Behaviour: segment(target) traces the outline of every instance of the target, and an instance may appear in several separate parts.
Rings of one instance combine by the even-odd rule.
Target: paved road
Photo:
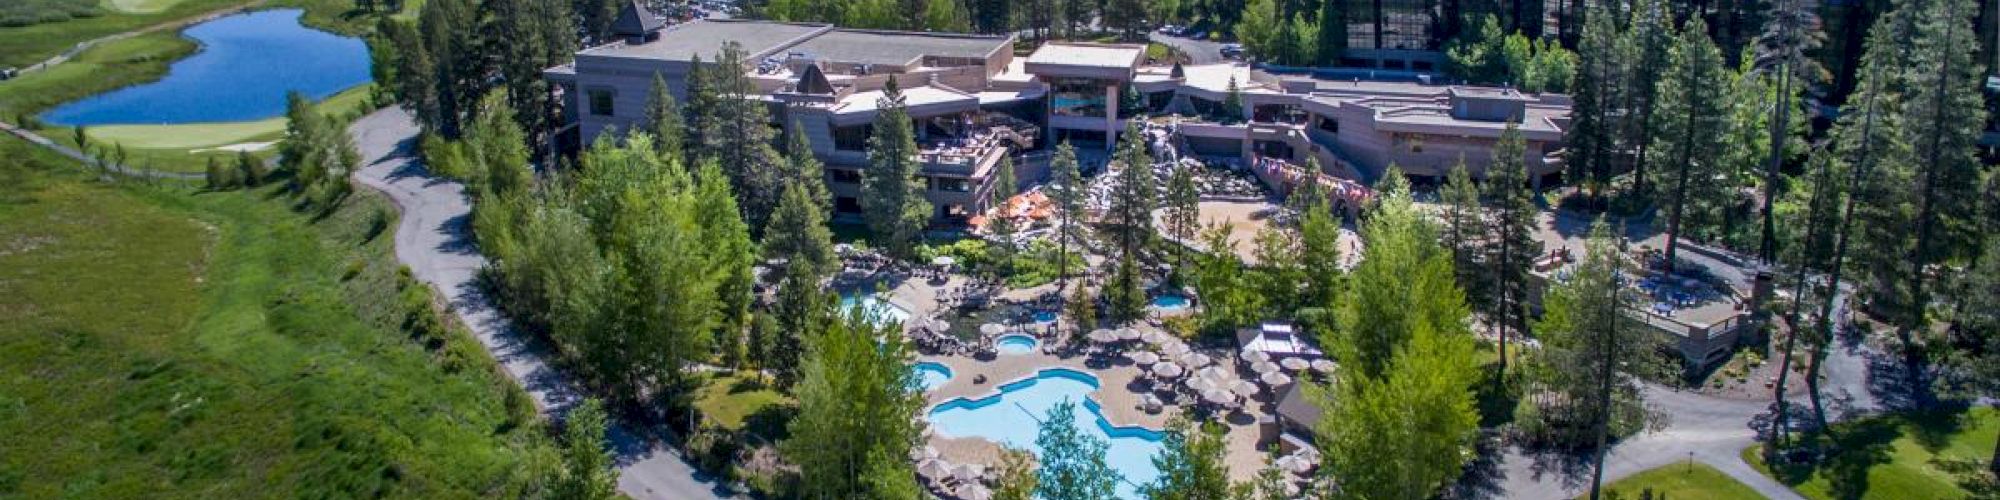
[[[1148,33],[1149,40],[1171,46],[1188,55],[1191,64],[1198,65],[1219,63],[1228,61],[1221,54],[1220,50],[1224,43],[1204,40],[1196,40],[1188,38],[1165,35],[1157,32]]]
[[[474,280],[485,262],[470,239],[470,201],[459,183],[431,176],[413,156],[418,128],[407,113],[394,107],[364,116],[349,128],[366,163],[353,177],[358,181],[389,196],[403,212],[395,236],[395,255],[419,279],[435,287],[508,375],[523,386],[546,416],[559,419],[581,396],[569,378],[546,363],[542,350],[511,328],[510,323],[487,299]],[[620,424],[609,430],[620,471],[619,490],[632,498],[690,500],[723,498],[725,493],[659,441],[645,438],[636,428]]]

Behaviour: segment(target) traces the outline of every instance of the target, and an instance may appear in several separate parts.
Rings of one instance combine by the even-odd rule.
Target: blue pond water
[[[1166,311],[1173,311],[1187,308],[1189,304],[1187,297],[1175,294],[1165,294],[1156,296],[1150,301],[1155,308]]]
[[[1031,353],[1036,349],[1038,342],[1035,338],[1024,335],[1015,334],[1000,336],[995,342],[995,349],[999,354],[1014,355]]]
[[[913,365],[913,369],[918,373],[920,389],[927,392],[942,386],[952,378],[953,374],[949,367],[935,362],[920,362]]]
[[[1035,377],[1002,385],[1000,394],[977,400],[955,399],[938,404],[929,411],[931,426],[940,434],[957,437],[978,437],[1011,446],[1027,449],[1039,455],[1043,451],[1034,445],[1040,421],[1052,409],[1066,401],[1075,406],[1076,424],[1081,433],[1109,442],[1106,461],[1126,479],[1118,485],[1118,495],[1123,498],[1139,498],[1135,484],[1151,483],[1159,474],[1150,459],[1161,450],[1162,433],[1138,427],[1113,427],[1104,417],[1097,404],[1085,397],[1100,386],[1098,380],[1089,374],[1063,367],[1040,370]]]
[[[62,105],[41,115],[45,122],[61,125],[140,124],[167,124],[256,120],[280,115],[285,109],[287,92],[296,90],[315,101],[371,80],[370,59],[363,40],[308,28],[298,22],[302,9],[281,9],[227,16],[195,25],[182,33],[203,45],[196,54],[173,63],[165,76],[159,81],[123,88]]]
[[[877,295],[852,291],[842,293],[839,306],[843,312],[852,310],[858,303],[864,312],[875,319],[878,324],[886,324],[890,322],[906,322],[910,315],[908,311],[884,300]]]

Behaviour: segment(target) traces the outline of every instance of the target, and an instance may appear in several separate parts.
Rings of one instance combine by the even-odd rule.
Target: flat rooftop
[[[992,36],[839,29],[820,34],[784,51],[797,52],[819,61],[862,64],[907,65],[924,57],[938,57],[984,59],[996,51],[1011,47],[1010,38],[1003,36]]]
[[[1144,46],[1058,43],[1047,43],[1030,55],[1026,63],[1034,65],[1051,65],[1105,68],[1133,68],[1144,54]]]
[[[805,37],[830,30],[829,25],[743,20],[702,19],[671,26],[660,31],[656,39],[639,44],[618,41],[585,49],[580,54],[682,61],[687,61],[696,56],[711,60],[720,51],[724,44],[731,41],[739,43],[747,54],[754,57],[792,44]]]

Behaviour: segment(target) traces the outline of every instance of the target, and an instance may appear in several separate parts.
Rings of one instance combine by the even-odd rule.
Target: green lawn
[[[1763,461],[1760,446],[1744,450],[1744,458],[1758,469],[1788,485],[1805,497],[1816,499],[1950,499],[1971,497],[1960,482],[1974,476],[1954,474],[1953,469],[1962,467],[1970,460],[1984,461],[1990,457],[2000,430],[2000,413],[1990,408],[1977,408],[1969,411],[1886,416],[1834,425],[1841,437],[1839,451],[1817,468],[1785,467],[1773,472]]]
[[[204,14],[249,3],[253,0],[109,0],[104,3],[103,15],[87,18],[17,27],[0,28],[0,67],[23,67],[43,61],[64,51],[79,42],[183,19],[195,18]],[[99,0],[68,0],[72,1],[98,3]]]
[[[1754,490],[1710,466],[1698,463],[1680,463],[1647,470],[1604,486],[1607,499],[1614,494],[1623,499],[1639,499],[1643,491],[1650,490],[1659,498],[1718,500],[1755,500],[1765,498]]]
[[[696,396],[696,408],[710,421],[730,431],[742,430],[748,424],[761,424],[760,418],[782,411],[795,404],[792,399],[754,381],[731,375],[718,375],[707,380]]]
[[[290,198],[270,188],[249,192],[193,193],[177,187],[106,186],[79,174],[81,167],[12,138],[0,139],[0,437],[0,498],[514,497],[523,492],[531,462],[551,452],[525,398],[460,329],[440,348],[427,348],[404,331],[397,296],[400,281],[383,227],[393,227],[393,212],[378,195],[358,194],[326,218],[313,218],[290,211]]]

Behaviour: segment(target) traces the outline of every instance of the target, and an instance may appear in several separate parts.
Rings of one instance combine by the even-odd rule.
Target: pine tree
[[[1622,149],[1632,152],[1632,186],[1629,195],[1639,199],[1652,198],[1648,182],[1648,166],[1651,161],[1653,145],[1660,135],[1654,115],[1659,105],[1661,86],[1669,68],[1672,49],[1675,45],[1676,32],[1671,25],[1671,16],[1659,0],[1639,0],[1632,8],[1631,18],[1621,40],[1621,60],[1628,61],[1624,97],[1626,113],[1623,129]]]
[[[792,388],[802,376],[800,369],[805,352],[805,339],[814,337],[828,325],[836,321],[832,295],[821,290],[822,277],[813,269],[805,266],[787,266],[779,285],[773,310],[778,326],[771,338],[767,339],[766,356],[762,361],[766,369],[774,373],[780,387]]]
[[[1176,165],[1168,182],[1163,218],[1166,234],[1182,243],[1193,241],[1200,224],[1199,195],[1193,176],[1192,169]],[[1176,273],[1180,273],[1186,264],[1186,251],[1177,251]]]
[[[1103,440],[1083,433],[1076,422],[1075,407],[1071,400],[1065,399],[1056,403],[1041,422],[1035,444],[1042,450],[1036,492],[1038,497],[1047,500],[1108,500],[1116,498],[1116,485],[1121,479],[1119,472],[1107,464],[1106,455],[1109,445]]]
[[[1341,269],[1340,224],[1323,197],[1314,197],[1319,200],[1306,204],[1306,209],[1302,210],[1299,224],[1300,258],[1305,270],[1306,278],[1304,295],[1300,301],[1304,307],[1330,309],[1336,305],[1344,273]]]
[[[541,76],[543,70],[570,60],[576,51],[576,35],[578,29],[569,0],[490,0],[483,3],[486,35],[483,39],[485,50],[498,66],[498,72],[505,85],[507,102],[518,125],[535,144],[545,144],[560,122],[557,105],[552,99],[548,81]]]
[[[1789,149],[1793,118],[1792,97],[1824,79],[1825,71],[1809,54],[1819,48],[1825,35],[1819,31],[1820,22],[1813,5],[1805,0],[1774,0],[1767,11],[1765,24],[1757,39],[1754,64],[1761,72],[1773,75],[1777,82],[1776,94],[1784,105],[1771,106],[1769,139],[1765,150],[1769,156],[1766,169],[1762,235],[1759,256],[1768,262],[1777,258],[1777,232],[1773,202],[1777,197],[1784,158]]]
[[[1227,450],[1224,430],[1218,423],[1198,424],[1178,417],[1169,424],[1160,452],[1152,457],[1152,461],[1159,474],[1155,482],[1141,487],[1141,494],[1152,500],[1218,500],[1230,497],[1231,489],[1229,471],[1226,461]]]
[[[703,241],[704,279],[715,283],[717,329],[717,346],[729,366],[741,366],[742,332],[748,325],[751,303],[754,298],[754,277],[751,269],[756,260],[756,250],[725,178],[713,160],[703,162],[697,176],[694,222],[699,228]]]
[[[1507,343],[1510,331],[1518,336],[1525,335],[1530,274],[1535,260],[1541,255],[1541,243],[1534,238],[1540,212],[1532,201],[1528,186],[1524,140],[1517,126],[1510,121],[1495,146],[1492,161],[1488,166],[1487,198],[1493,201],[1491,231],[1485,263],[1493,270],[1491,298],[1494,302],[1489,320],[1498,330],[1499,371],[1504,374],[1507,364]]]
[[[598,399],[588,398],[570,412],[565,422],[561,452],[563,466],[551,489],[551,497],[570,499],[609,499],[617,497],[616,475],[606,439],[607,415]]]
[[[876,239],[890,255],[905,257],[913,255],[916,240],[930,217],[932,206],[924,197],[925,185],[919,174],[921,167],[917,157],[918,150],[910,120],[905,110],[900,93],[895,90],[893,77],[883,99],[878,102],[878,111],[868,145],[869,164],[863,175],[863,204],[864,216]]]
[[[1117,252],[1113,275],[1104,290],[1109,304],[1108,317],[1120,323],[1136,320],[1143,316],[1147,301],[1139,262],[1146,247],[1153,241],[1154,235],[1152,212],[1156,202],[1156,189],[1152,162],[1146,151],[1143,137],[1136,122],[1131,122],[1121,135],[1121,142],[1118,154],[1118,182],[1112,193],[1106,216],[1102,223]]]
[[[1567,177],[1593,198],[1602,195],[1616,169],[1615,156],[1618,149],[1614,118],[1621,102],[1620,90],[1624,87],[1624,66],[1618,58],[1615,26],[1609,14],[1589,16],[1583,28],[1582,40],[1578,55],[1580,66],[1575,78],[1571,126],[1566,130],[1567,154],[1564,158],[1568,164]]]
[[[809,139],[798,122],[794,120],[790,129],[799,132],[788,134],[787,145],[785,153],[789,168],[784,183],[801,185],[807,196],[822,213],[831,213],[832,196],[825,182],[824,166],[814,154]]]
[[[1242,92],[1235,78],[1231,76],[1227,83],[1225,98],[1222,103],[1218,121],[1228,125],[1242,122],[1244,117]]]
[[[1486,218],[1485,208],[1481,205],[1479,187],[1473,183],[1463,157],[1448,174],[1442,193],[1444,204],[1444,245],[1453,255],[1452,259],[1459,284],[1466,293],[1468,302],[1476,309],[1491,315],[1496,314],[1490,294],[1491,281],[1495,276],[1482,272],[1486,267],[1486,244],[1490,230]]]
[[[1005,210],[1006,201],[1014,196],[1017,186],[1012,157],[1006,156],[1001,159],[991,178],[993,185],[991,189],[988,204],[997,214],[987,221],[990,232],[999,243],[997,247],[1000,273],[1004,275],[1011,275],[1015,250],[1015,228],[1012,218],[1001,212]]]
[[[838,270],[839,263],[834,253],[830,230],[826,226],[824,213],[810,197],[800,182],[786,185],[777,210],[773,215],[771,225],[766,231],[762,246],[765,257],[786,260],[789,266],[802,266],[811,271],[811,276],[826,277]]]
[[[660,154],[667,155],[679,161],[684,161],[685,136],[687,127],[684,120],[683,112],[663,78],[655,74],[649,92],[642,129],[652,134],[655,142],[655,148]]]
[[[1049,185],[1050,197],[1057,209],[1056,234],[1058,242],[1058,263],[1059,289],[1066,288],[1069,275],[1068,263],[1070,244],[1076,237],[1075,219],[1082,215],[1085,192],[1084,182],[1078,170],[1078,163],[1073,149],[1067,141],[1058,145],[1050,166],[1051,181]]]
[[[1726,100],[1716,97],[1726,95],[1726,80],[1720,53],[1708,37],[1706,25],[1697,17],[1685,27],[1671,53],[1670,64],[1658,86],[1658,100],[1653,117],[1660,147],[1651,151],[1655,163],[1674,167],[1669,189],[1662,191],[1661,202],[1669,211],[1664,269],[1671,271],[1676,265],[1678,241],[1682,235],[1688,210],[1702,201],[1712,199],[1713,181],[1722,167],[1720,155],[1724,152],[1723,135],[1727,128]]]
[[[238,172],[238,176],[246,187],[260,186],[266,175],[264,164],[247,151],[239,151],[234,165]]]
[[[1346,2],[1332,1],[1322,1],[1320,9],[1314,22],[1317,24],[1316,63],[1322,66],[1333,66],[1339,63],[1346,48],[1348,34],[1345,13]]]
[[[781,170],[785,169],[785,163],[774,147],[775,132],[769,125],[769,111],[762,101],[749,98],[756,90],[746,73],[735,69],[743,67],[746,54],[740,43],[725,42],[713,66],[702,71],[705,91],[714,92],[713,99],[702,107],[703,116],[695,122],[701,128],[701,156],[715,158],[728,176],[742,206],[745,221],[753,228],[764,228],[777,203]]]

